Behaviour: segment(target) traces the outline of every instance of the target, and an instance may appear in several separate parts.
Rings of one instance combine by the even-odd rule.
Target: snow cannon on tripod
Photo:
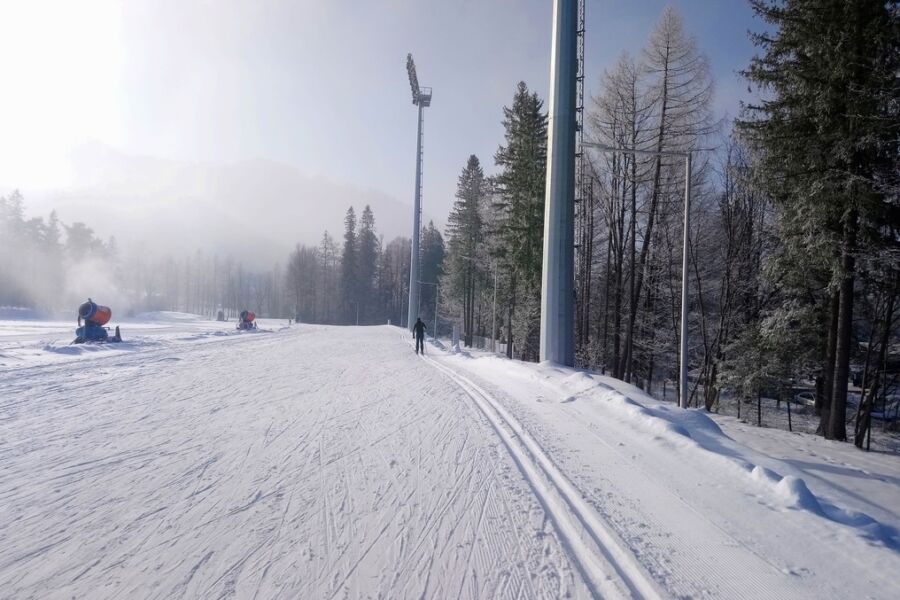
[[[76,333],[76,338],[73,343],[78,344],[92,342],[122,342],[119,327],[115,327],[114,336],[109,336],[109,328],[104,326],[111,320],[112,313],[109,307],[97,304],[90,298],[79,306]]]
[[[239,315],[239,320],[237,326],[237,330],[248,330],[257,329],[257,325],[255,321],[255,313],[247,310],[242,310]]]

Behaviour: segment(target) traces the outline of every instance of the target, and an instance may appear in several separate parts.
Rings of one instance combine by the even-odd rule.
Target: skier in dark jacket
[[[418,355],[420,348],[424,355],[424,335],[426,328],[425,323],[418,317],[417,320],[413,327],[413,334],[416,340],[416,352]]]

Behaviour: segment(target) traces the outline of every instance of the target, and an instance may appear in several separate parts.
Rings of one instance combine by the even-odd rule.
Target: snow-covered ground
[[[616,380],[546,365],[526,365],[487,355],[451,354],[431,345],[425,358],[414,355],[408,334],[392,327],[323,327],[262,320],[260,332],[236,333],[232,325],[175,314],[154,314],[121,323],[125,344],[70,347],[73,324],[32,321],[0,322],[0,597],[17,598],[497,598],[686,597],[757,598],[896,597],[900,560],[900,459],[805,435],[762,429],[661,403]]]
[[[77,357],[86,358],[123,354],[176,345],[201,343],[225,336],[241,335],[235,328],[236,321],[215,322],[193,314],[163,311],[141,314],[131,318],[122,319],[114,318],[110,323],[111,328],[120,325],[124,343],[100,345],[89,344],[73,345],[76,323],[57,320],[0,320],[0,374],[5,367],[30,367],[52,363],[68,362]],[[287,328],[287,320],[260,319],[258,327],[271,331]],[[5,315],[0,310],[0,317]]]

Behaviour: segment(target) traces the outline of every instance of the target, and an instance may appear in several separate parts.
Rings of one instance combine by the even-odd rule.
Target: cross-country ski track
[[[494,356],[455,354],[429,344],[425,357],[415,355],[409,334],[395,327],[282,326],[271,322],[266,331],[238,334],[214,323],[145,329],[121,346],[72,350],[61,341],[30,342],[20,334],[0,350],[0,598],[811,598],[840,597],[861,589],[861,597],[892,598],[900,563],[897,540],[900,507],[885,503],[860,506],[851,492],[814,477],[807,488],[801,471],[731,440],[702,411],[681,411],[610,379],[546,365],[526,365]],[[885,462],[885,485],[900,486],[890,462]]]

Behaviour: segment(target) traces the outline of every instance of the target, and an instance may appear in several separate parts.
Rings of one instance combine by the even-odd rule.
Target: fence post
[[[789,432],[792,432],[791,408],[791,401],[790,399],[786,401],[788,417],[788,422]]]
[[[758,392],[757,405],[757,423],[758,427],[761,427],[761,391]]]

